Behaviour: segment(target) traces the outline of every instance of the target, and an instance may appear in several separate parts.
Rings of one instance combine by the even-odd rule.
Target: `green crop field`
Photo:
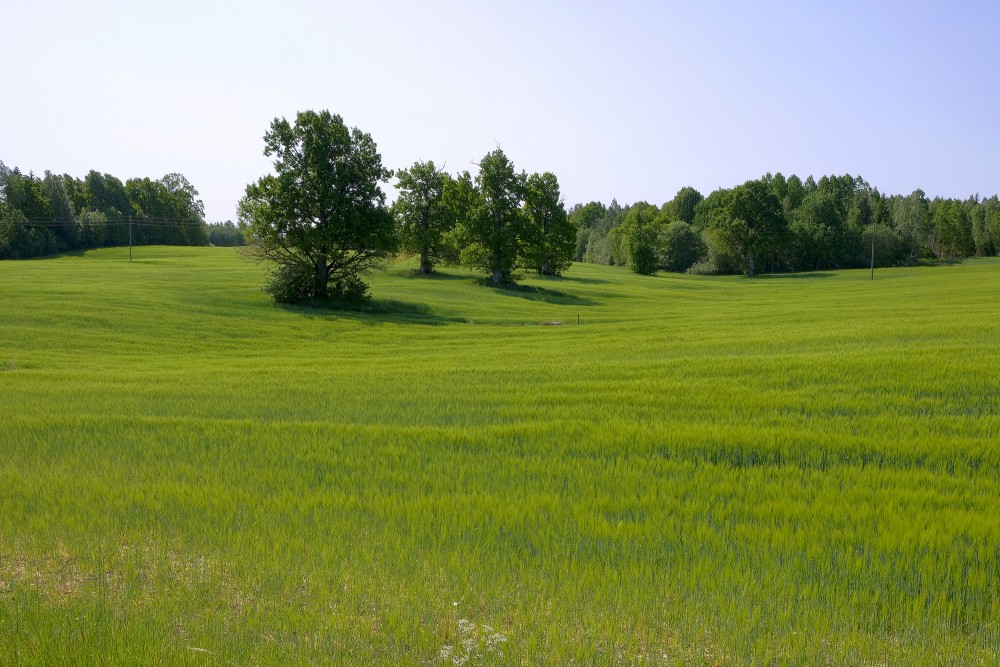
[[[264,269],[227,249],[139,247],[131,264],[125,248],[0,265],[0,664],[280,664],[997,665],[1000,659],[1000,260],[877,271],[851,271],[755,278],[633,275],[619,268],[575,264],[562,279],[526,278],[518,290],[494,290],[459,268],[419,280],[405,262],[372,277],[374,301],[366,312],[344,313],[275,306],[260,289]]]

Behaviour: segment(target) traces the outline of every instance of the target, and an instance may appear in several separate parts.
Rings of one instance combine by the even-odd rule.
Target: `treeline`
[[[929,199],[920,189],[907,196],[882,194],[858,176],[825,176],[816,181],[811,176],[804,181],[795,175],[785,178],[780,173],[747,182],[732,189],[718,189],[705,198],[694,188],[683,187],[672,200],[659,207],[643,202],[624,207],[613,201],[607,206],[598,201],[572,207],[568,216],[577,229],[576,261],[629,266],[634,272],[647,274],[660,270],[709,274],[802,271],[865,267],[871,263],[873,250],[875,266],[907,265],[922,259],[996,255],[1000,247],[1000,202],[996,195],[987,199]]]
[[[232,222],[206,226],[203,206],[194,187],[179,173],[169,174],[158,180],[134,178],[124,182],[113,176],[92,170],[83,179],[47,172],[41,177],[8,168],[0,161],[0,259],[23,259],[74,250],[130,244],[143,245],[153,244],[172,245],[234,245],[242,243],[242,234]]]

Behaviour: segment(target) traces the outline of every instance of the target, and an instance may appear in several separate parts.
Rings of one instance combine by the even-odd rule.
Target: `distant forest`
[[[848,175],[801,179],[794,175],[786,178],[778,172],[730,189],[719,189],[704,197],[695,188],[683,187],[672,200],[658,207],[645,202],[625,206],[595,202],[572,207],[568,216],[578,229],[575,260],[627,266],[638,273],[652,273],[659,270],[708,274],[807,271],[870,266],[873,256],[875,266],[907,265],[925,259],[996,255],[1000,246],[1000,203],[996,195],[984,200],[977,196],[964,200],[929,198],[919,189],[907,196],[882,194],[863,179]]]
[[[577,230],[574,260],[628,267],[638,273],[653,273],[660,270],[709,274],[805,271],[866,267],[874,260],[875,267],[906,265],[920,260],[997,255],[1000,250],[1000,202],[999,198],[929,199],[920,189],[906,196],[882,194],[863,179],[849,175],[802,179],[777,173],[704,196],[692,187],[681,188],[673,199],[659,206],[644,202],[626,205],[591,202],[570,207],[569,218]],[[82,179],[47,172],[40,177],[0,164],[0,259],[21,259],[81,249],[130,244],[141,244],[242,246],[243,231],[231,222],[206,224],[198,192],[181,173],[169,174],[160,179],[134,178],[126,181],[92,170]]]
[[[82,179],[47,172],[41,177],[9,168],[0,161],[0,259],[21,259],[75,250],[130,244],[143,245],[233,245],[242,244],[242,232],[232,223],[205,224],[203,206],[195,189],[182,174],[171,173],[158,180],[135,178],[123,182],[112,175],[91,171]]]

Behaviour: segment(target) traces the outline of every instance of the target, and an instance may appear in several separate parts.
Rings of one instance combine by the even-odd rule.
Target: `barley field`
[[[139,247],[131,264],[123,248],[0,265],[0,664],[757,665],[998,665],[1000,655],[1000,260],[972,260],[956,265],[841,272],[763,277],[635,276],[620,268],[576,264],[561,278],[527,277],[519,289],[495,290],[461,268],[422,280],[405,260],[371,277],[374,300],[363,313],[275,306],[260,290],[264,269],[225,248]]]

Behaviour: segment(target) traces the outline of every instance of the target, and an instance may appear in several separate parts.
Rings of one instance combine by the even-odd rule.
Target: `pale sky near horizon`
[[[0,161],[22,170],[83,176],[92,168],[124,179],[182,172],[201,193],[208,221],[236,220],[236,205],[246,185],[271,170],[261,140],[272,119],[307,109],[328,109],[373,136],[389,169],[431,159],[455,174],[499,145],[520,170],[556,173],[567,205],[590,200],[663,203],[688,184],[706,194],[772,172],[815,176],[851,173],[889,194],[907,194],[919,187],[930,196],[959,197],[1000,193],[999,5],[992,2],[640,2],[324,2],[305,0],[236,3],[184,0],[165,3],[53,1],[9,4],[0,11],[0,44],[6,57],[0,99]]]

